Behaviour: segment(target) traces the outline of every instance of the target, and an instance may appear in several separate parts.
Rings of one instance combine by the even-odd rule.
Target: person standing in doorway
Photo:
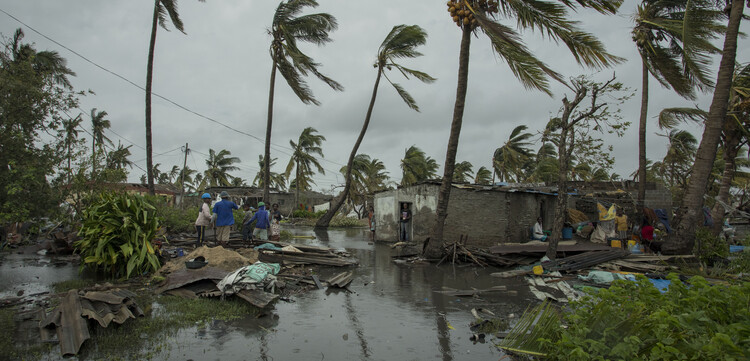
[[[368,219],[370,230],[370,235],[371,241],[375,241],[375,225],[374,210],[373,206],[369,206],[368,213]]]
[[[250,221],[254,214],[254,209],[247,203],[243,205],[244,215],[242,226],[242,241],[246,241],[252,238],[252,224]]]
[[[255,229],[253,231],[253,239],[257,238],[261,240],[268,241],[268,229],[270,225],[269,216],[269,212],[265,208],[265,202],[259,202],[258,205],[259,207],[257,211],[253,216],[250,221],[251,222],[256,221]]]
[[[211,197],[209,193],[204,193],[201,197],[203,202],[200,209],[199,214],[195,222],[195,226],[198,238],[196,242],[196,247],[200,247],[204,245],[205,239],[205,232],[206,228],[211,224],[212,218],[210,209]]]
[[[400,233],[401,241],[408,242],[409,238],[410,221],[412,216],[412,212],[409,208],[409,203],[402,203],[402,207],[400,215]]]
[[[213,211],[216,215],[216,226],[217,242],[222,245],[225,245],[229,240],[231,226],[234,225],[234,219],[233,210],[240,208],[233,202],[229,200],[229,194],[225,191],[223,191],[219,194],[222,200],[216,203],[213,208]]]
[[[279,210],[279,206],[276,202],[272,205],[271,218],[271,226],[270,224],[271,231],[271,240],[276,241],[280,241],[280,222],[282,219],[282,215]]]

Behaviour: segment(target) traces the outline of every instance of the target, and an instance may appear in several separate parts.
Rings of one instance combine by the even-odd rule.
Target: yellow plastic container
[[[611,243],[611,247],[616,248],[622,248],[622,244],[620,240],[612,240]]]
[[[636,246],[637,244],[638,243],[634,240],[628,240],[627,245],[629,249],[630,249]]]
[[[544,272],[544,270],[542,266],[541,265],[537,265],[532,268],[534,274],[537,275],[542,275]]]

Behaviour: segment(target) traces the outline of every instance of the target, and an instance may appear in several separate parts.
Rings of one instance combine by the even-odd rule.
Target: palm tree
[[[97,112],[97,108],[93,108],[90,113],[92,124],[92,175],[95,171],[96,167],[96,154],[97,150],[101,152],[103,149],[105,141],[111,145],[113,145],[112,141],[104,135],[104,130],[110,128],[111,124],[109,120],[104,118],[108,115],[106,111],[101,111]]]
[[[474,182],[476,184],[485,185],[489,185],[491,184],[491,180],[492,172],[488,169],[486,167],[482,166],[477,171],[475,175]]]
[[[409,185],[430,179],[434,179],[437,175],[438,166],[435,160],[428,156],[419,148],[413,145],[405,151],[405,157],[401,160],[402,176],[401,185]]]
[[[710,63],[709,54],[719,51],[710,42],[721,28],[714,23],[720,13],[709,10],[706,2],[702,0],[643,0],[638,7],[635,19],[635,26],[632,32],[642,63],[641,107],[639,125],[639,175],[638,210],[642,208],[645,197],[646,173],[646,130],[648,110],[648,86],[650,73],[665,88],[672,89],[679,95],[688,99],[695,99],[695,87],[705,91],[713,85],[708,76],[707,68]]]
[[[239,170],[239,168],[233,164],[240,162],[240,159],[236,157],[231,157],[231,152],[225,149],[223,149],[217,153],[213,149],[209,149],[209,156],[206,162],[207,169],[204,173],[204,177],[209,186],[230,186],[231,182],[232,176],[228,174],[230,172]]]
[[[667,152],[662,162],[664,165],[666,178],[665,183],[683,190],[686,185],[690,166],[694,159],[697,144],[697,140],[689,131],[673,129],[667,134],[669,145]]]
[[[388,188],[389,178],[384,165],[380,160],[373,158],[366,154],[357,154],[353,162],[351,173],[352,180],[348,195],[347,200],[357,214],[361,214],[356,205],[360,205],[360,209],[367,209],[368,205],[372,204],[374,193]],[[347,172],[347,167],[343,166],[340,171],[344,176]]]
[[[72,89],[72,86],[67,77],[77,75],[67,67],[67,61],[55,51],[36,51],[31,44],[27,44],[21,43],[24,36],[23,29],[19,28],[15,31],[10,45],[11,61],[15,62],[30,61],[33,69],[37,72],[49,75],[56,84],[67,89]]]
[[[500,181],[511,181],[513,176],[516,181],[520,181],[522,171],[522,167],[534,153],[527,147],[531,144],[527,141],[534,135],[524,132],[529,128],[525,125],[521,125],[514,128],[508,139],[503,146],[496,149],[493,155],[493,168]]]
[[[80,113],[74,118],[66,120],[62,120],[63,130],[62,128],[61,134],[63,138],[63,143],[65,150],[67,154],[67,160],[68,182],[72,182],[73,175],[72,174],[72,160],[73,156],[72,152],[73,148],[73,144],[77,142],[79,132],[78,128],[83,120]]]
[[[591,8],[602,13],[614,14],[622,1],[589,0],[549,2],[525,0],[518,1],[502,0],[451,0],[447,6],[452,18],[462,31],[459,58],[458,80],[456,98],[448,143],[443,177],[438,197],[437,219],[427,252],[433,255],[439,254],[443,240],[443,230],[450,194],[456,156],[464,112],[468,77],[469,51],[472,34],[481,31],[489,37],[494,51],[508,64],[514,74],[526,88],[539,89],[550,95],[548,79],[552,78],[563,83],[562,77],[534,56],[521,40],[521,35],[512,29],[491,19],[497,17],[514,18],[518,19],[517,24],[522,29],[536,29],[552,39],[561,41],[566,44],[578,63],[594,67],[603,67],[618,63],[623,60],[607,53],[601,43],[592,35],[581,31],[577,26],[578,22],[567,19],[568,9]]]
[[[266,169],[264,159],[262,155],[259,155],[259,162],[258,162],[260,171],[256,175],[253,181],[253,185],[261,188],[265,188],[265,178],[270,180],[270,187],[279,190],[285,190],[286,179],[283,173],[276,173],[270,170],[270,176],[267,178],[264,176],[264,172]],[[270,163],[269,170],[275,165],[277,158],[272,158]]]
[[[194,177],[197,173],[197,170],[190,169],[187,165],[185,168],[181,169],[177,178],[177,184],[182,191],[183,195],[185,191],[189,192],[196,188],[194,182],[198,181],[197,180],[197,175],[194,179]]]
[[[331,41],[328,33],[337,28],[337,23],[334,17],[326,13],[311,14],[302,16],[298,16],[305,7],[317,7],[318,3],[314,0],[287,0],[280,3],[275,12],[269,33],[273,38],[270,49],[273,64],[270,80],[267,126],[266,133],[264,159],[271,159],[270,152],[274,94],[276,71],[278,70],[292,90],[303,103],[319,105],[303,77],[311,73],[335,90],[344,90],[340,84],[322,74],[318,70],[319,64],[300,50],[297,45],[298,40],[320,45]],[[266,178],[262,182],[264,189],[263,198],[268,200],[270,192],[269,187],[271,183],[270,163],[265,165],[263,173]]]
[[[716,204],[712,211],[712,217],[715,221],[713,230],[715,234],[720,233],[725,211],[721,203],[729,203],[730,191],[736,170],[736,160],[740,150],[749,142],[748,131],[750,124],[750,118],[747,111],[750,95],[750,64],[746,64],[735,74],[732,84],[727,116],[721,136],[720,141],[724,166]],[[701,123],[706,122],[708,113],[698,108],[668,108],[659,113],[659,128],[671,128],[681,121],[690,120]]]
[[[432,83],[436,79],[423,72],[407,68],[395,61],[403,59],[414,58],[423,55],[415,49],[426,43],[427,33],[417,25],[398,25],[393,27],[379,47],[376,62],[374,66],[377,70],[376,78],[368,108],[362,128],[350,154],[346,169],[344,189],[340,196],[336,198],[327,211],[316,223],[316,227],[328,227],[330,221],[344,202],[351,186],[351,175],[354,159],[361,144],[368,128],[375,102],[381,77],[382,75],[392,85],[409,108],[419,111],[416,101],[402,86],[392,81],[386,74],[386,70],[397,70],[408,79],[409,75],[425,83]]]
[[[153,14],[147,65],[146,84],[146,99],[145,114],[146,139],[147,181],[149,194],[155,195],[154,182],[154,175],[152,172],[152,167],[153,163],[152,154],[151,109],[152,80],[153,76],[153,67],[156,36],[158,28],[157,24],[167,31],[167,15],[175,28],[185,34],[183,23],[179,16],[177,5],[177,0],[155,0]],[[198,0],[203,2],[206,0]]]
[[[313,165],[320,174],[325,174],[325,171],[318,160],[315,155],[319,155],[321,158],[324,157],[321,146],[326,139],[323,135],[317,134],[317,129],[310,127],[306,127],[301,133],[296,143],[292,140],[288,141],[293,150],[293,153],[286,168],[284,175],[285,179],[289,179],[292,169],[296,168],[294,183],[295,185],[295,204],[299,204],[299,194],[300,190],[308,190],[314,174],[313,169]]]
[[[551,142],[546,142],[545,140],[536,155],[532,157],[530,162],[527,162],[528,166],[528,175],[525,180],[532,182],[552,182],[557,181],[557,177],[559,173],[559,164],[556,146]]]
[[[473,166],[470,162],[466,161],[461,162],[456,164],[454,171],[453,182],[460,183],[466,183],[472,179],[472,175],[473,171],[472,170]]]
[[[106,166],[108,169],[123,170],[127,167],[132,167],[133,164],[134,163],[127,158],[131,155],[130,149],[132,145],[125,147],[118,141],[118,146],[107,154],[106,162]]]

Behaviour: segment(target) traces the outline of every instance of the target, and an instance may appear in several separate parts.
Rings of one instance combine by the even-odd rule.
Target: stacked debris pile
[[[51,337],[56,337],[60,345],[62,356],[76,355],[84,342],[90,338],[90,334],[87,320],[95,320],[100,327],[106,328],[112,323],[121,324],[129,319],[144,316],[143,312],[134,300],[135,294],[128,290],[116,288],[105,291],[96,291],[80,292],[76,289],[68,291],[61,299],[60,305],[51,311],[49,315],[44,316],[39,324],[42,332],[42,341],[51,341]],[[53,335],[49,330],[56,331]]]
[[[267,241],[255,242],[257,245],[255,248],[259,253],[258,259],[264,262],[271,263],[278,263],[284,265],[294,265],[311,264],[340,267],[357,265],[359,261],[351,257],[349,253],[342,249],[335,249],[331,248],[281,242]]]
[[[457,242],[448,243],[444,245],[444,255],[438,265],[445,261],[453,263],[473,263],[483,267],[488,266],[506,267],[518,265],[529,264],[536,261],[536,257],[528,257],[524,255],[517,255],[505,256],[491,253],[487,250],[466,245],[467,237],[463,237]]]
[[[203,257],[210,267],[214,267],[229,272],[233,271],[241,267],[254,263],[258,260],[258,252],[248,248],[236,250],[227,249],[221,246],[213,247],[202,246],[187,254],[186,256],[173,258],[166,262],[158,272],[158,274],[164,275],[181,270],[186,269],[185,262],[187,260]]]

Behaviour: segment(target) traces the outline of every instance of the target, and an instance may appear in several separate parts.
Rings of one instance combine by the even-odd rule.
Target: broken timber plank
[[[323,257],[311,255],[291,255],[271,253],[266,253],[264,252],[259,254],[259,260],[269,263],[280,263],[284,265],[291,264],[315,264],[335,266],[346,266],[359,264],[357,260],[348,258],[338,257],[333,258],[329,257]]]
[[[493,277],[504,278],[508,278],[525,275],[533,273],[532,272],[532,270],[516,269],[518,270],[512,270],[508,271],[491,273],[490,275]]]
[[[324,288],[320,281],[318,276],[316,275],[311,275],[312,279],[318,289],[322,289]]]
[[[348,286],[352,282],[353,276],[353,271],[348,271],[346,272],[342,272],[327,280],[329,287],[334,286],[340,288],[344,288]]]
[[[262,309],[266,307],[270,303],[279,297],[278,295],[270,293],[260,290],[243,290],[235,294],[254,306]]]
[[[504,291],[508,288],[505,286],[493,286],[492,288],[486,289],[459,290],[452,289],[438,290],[432,292],[444,294],[448,296],[463,297],[472,297],[483,293],[500,291]]]

